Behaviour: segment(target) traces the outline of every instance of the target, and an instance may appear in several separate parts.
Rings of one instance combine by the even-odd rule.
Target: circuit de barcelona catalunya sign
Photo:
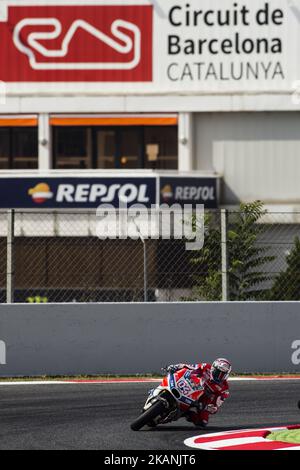
[[[216,208],[218,204],[218,178],[186,177],[162,177],[154,176],[141,178],[107,177],[94,177],[60,178],[56,177],[40,178],[0,178],[0,208],[33,209],[81,209],[96,208],[101,204],[107,204],[114,207],[118,207],[122,204],[128,207],[139,203],[148,208],[165,203],[169,205],[178,204],[182,206],[186,204],[203,204],[207,208]]]
[[[0,80],[8,84],[8,91],[19,82],[30,84],[30,91],[48,91],[47,84],[56,83],[61,85],[50,89],[54,93],[79,89],[79,83],[89,82],[89,89],[104,93],[110,91],[125,93],[181,92],[217,91],[222,92],[284,90],[290,89],[300,76],[300,65],[298,54],[300,23],[300,0],[188,0],[109,0],[51,0],[47,2],[36,0],[0,0]]]

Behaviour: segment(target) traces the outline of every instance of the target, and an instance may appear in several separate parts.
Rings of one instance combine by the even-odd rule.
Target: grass
[[[267,436],[267,439],[275,441],[283,442],[293,444],[300,444],[300,429],[294,429],[290,430],[282,430],[271,433]]]

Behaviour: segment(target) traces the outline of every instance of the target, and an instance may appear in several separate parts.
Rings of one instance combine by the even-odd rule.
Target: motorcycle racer
[[[165,369],[170,373],[174,373],[184,368],[191,370],[191,374],[195,374],[203,380],[203,384],[205,391],[205,397],[201,399],[198,408],[191,408],[186,414],[186,419],[198,426],[206,427],[208,423],[211,414],[216,414],[217,412],[224,402],[229,396],[229,386],[227,381],[232,369],[230,362],[224,358],[218,358],[211,364],[207,363],[170,365]]]

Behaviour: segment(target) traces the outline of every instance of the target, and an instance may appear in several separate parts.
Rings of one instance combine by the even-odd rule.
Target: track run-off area
[[[273,428],[300,424],[300,411],[297,405],[300,398],[300,377],[266,377],[257,379],[243,378],[235,378],[230,381],[231,396],[217,414],[212,416],[208,427],[204,430],[195,427],[183,419],[167,425],[159,426],[155,429],[144,428],[138,432],[131,431],[130,424],[139,414],[147,395],[147,391],[157,385],[158,380],[124,379],[86,381],[34,381],[14,382],[0,381],[0,449],[53,449],[146,450],[189,450],[184,442],[194,437],[210,433],[216,434],[234,430]]]

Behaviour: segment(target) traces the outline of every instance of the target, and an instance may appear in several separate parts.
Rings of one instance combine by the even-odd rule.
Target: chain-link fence
[[[204,219],[205,235],[203,249],[194,251],[186,250],[186,239],[164,239],[158,236],[153,239],[141,236],[136,239],[98,239],[95,212],[15,212],[12,241],[9,236],[9,213],[0,213],[0,302],[6,302],[11,291],[13,302],[97,302],[192,301],[300,300],[300,213],[264,213],[261,208],[249,204],[244,211],[207,211]]]
[[[255,300],[264,301],[279,301],[300,300],[300,214],[294,213],[265,213],[261,210],[250,212],[228,212],[227,225],[228,274],[228,298],[233,301]],[[248,209],[252,209],[253,205],[249,205]]]

